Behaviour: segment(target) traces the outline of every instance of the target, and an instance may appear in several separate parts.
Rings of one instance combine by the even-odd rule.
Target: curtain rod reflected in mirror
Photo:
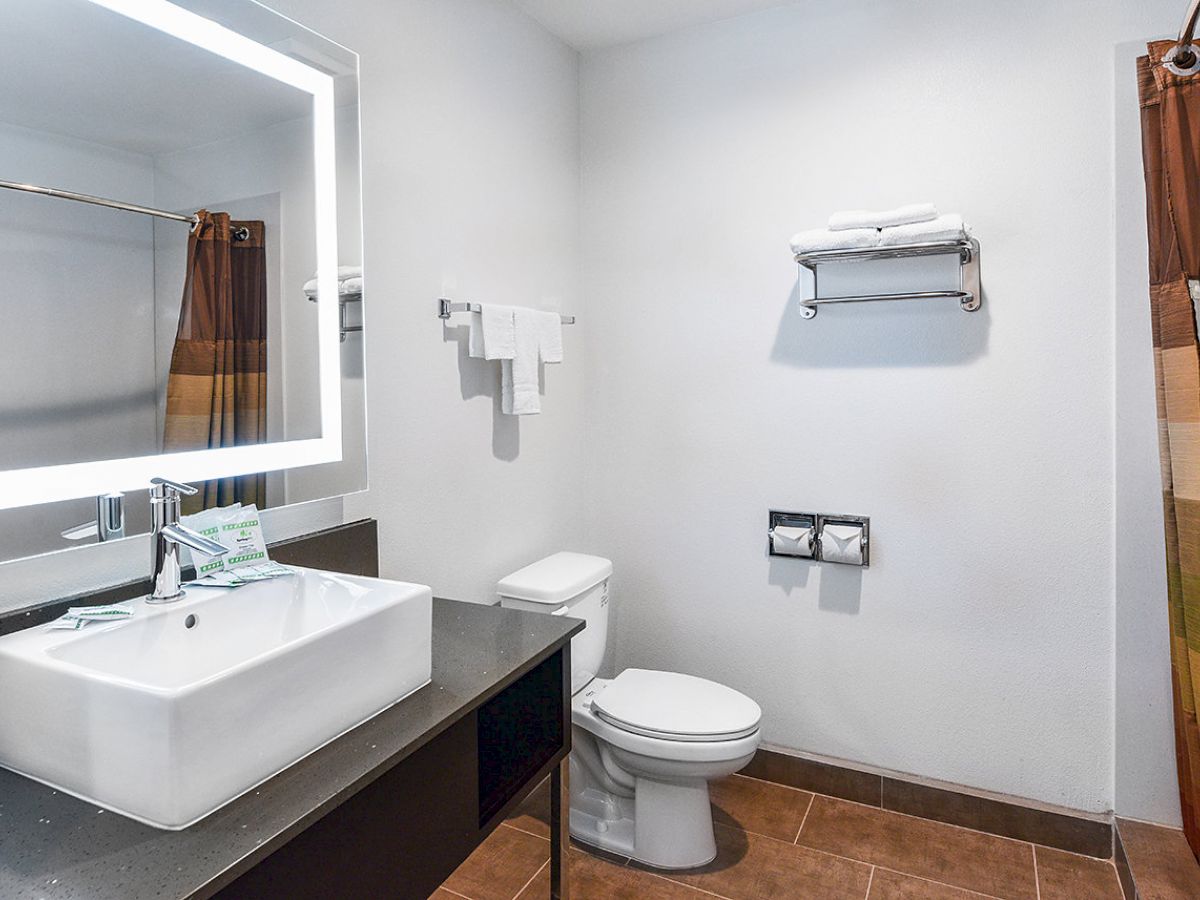
[[[69,200],[186,223],[193,231],[199,223],[198,215],[185,215],[104,198],[36,185],[5,181],[0,181],[0,188],[38,194],[55,198]],[[234,239],[240,241],[246,240],[249,236],[249,231],[243,226],[234,230]]]

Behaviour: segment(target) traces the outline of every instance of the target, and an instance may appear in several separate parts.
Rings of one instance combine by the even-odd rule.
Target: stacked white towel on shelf
[[[501,361],[501,412],[510,415],[531,415],[540,413],[539,373],[541,364],[557,364],[563,361],[562,326],[560,314],[523,308],[484,304],[479,312],[471,313],[468,348],[470,357]]]
[[[800,254],[832,250],[860,249],[874,247],[880,243],[879,231],[874,228],[865,228],[834,231],[823,229],[814,229],[800,232],[792,237],[791,246],[794,254]]]
[[[356,294],[361,294],[363,289],[363,271],[361,266],[341,266],[338,270],[338,289],[339,295]],[[310,299],[316,298],[318,291],[318,280],[316,274],[315,276],[304,284],[303,291]]]
[[[888,246],[904,244],[948,241],[965,239],[970,236],[970,229],[959,214],[947,214],[938,216],[932,220],[886,228],[881,231],[881,245]]]
[[[921,222],[931,221],[937,217],[937,211],[933,203],[915,203],[884,211],[854,210],[835,213],[829,219],[828,228],[833,231],[867,228],[881,229]]]
[[[932,203],[915,203],[884,211],[852,210],[835,213],[829,218],[828,228],[803,231],[793,236],[791,243],[793,253],[798,255],[826,251],[859,249],[915,243],[935,242],[964,239],[970,236],[970,229],[959,214],[939,215]]]

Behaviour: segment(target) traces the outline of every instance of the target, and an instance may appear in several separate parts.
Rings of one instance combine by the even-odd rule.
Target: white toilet
[[[682,674],[629,668],[610,680],[595,677],[605,654],[608,633],[610,560],[578,553],[560,552],[526,567],[501,580],[497,589],[504,607],[583,619],[588,627],[571,640],[573,748],[570,757],[570,835],[582,842],[662,869],[684,869],[704,865],[716,855],[707,781],[731,774],[748,764],[759,745],[761,709],[753,700],[721,684]]]

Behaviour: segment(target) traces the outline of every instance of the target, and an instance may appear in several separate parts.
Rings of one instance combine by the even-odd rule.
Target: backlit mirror
[[[202,486],[198,504],[256,503],[261,509],[348,493],[366,487],[365,412],[362,358],[364,289],[362,265],[356,55],[249,0],[43,0],[7,5],[0,42],[0,188],[0,560],[73,546],[61,533],[94,517],[97,494],[126,491],[127,534],[147,531],[147,503],[140,491],[156,473]]]

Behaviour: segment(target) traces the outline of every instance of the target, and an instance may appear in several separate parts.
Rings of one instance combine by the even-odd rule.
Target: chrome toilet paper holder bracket
[[[820,536],[827,525],[837,525],[860,528],[861,532],[860,544],[861,548],[861,562],[856,564],[862,567],[869,567],[870,561],[870,521],[869,517],[860,516],[823,514],[818,516],[818,523],[816,531],[816,539],[818,558],[824,561],[846,565],[856,565],[838,560],[824,560],[820,553],[821,549],[821,543]]]
[[[855,564],[836,560],[823,560],[821,549],[821,535],[826,525],[845,526],[861,529],[860,547],[861,551],[861,562],[856,565],[870,567],[870,517],[848,515],[793,512],[769,510],[767,545],[768,556],[798,559],[809,559],[846,565]],[[777,526],[810,530],[805,552],[792,553],[780,552],[775,549],[774,531]]]
[[[787,512],[770,510],[769,517],[767,543],[768,555],[789,558],[816,558],[817,550],[818,518],[817,514]],[[774,531],[777,526],[781,527],[806,529],[810,530],[807,541],[807,553],[788,553],[780,552],[775,549]]]

